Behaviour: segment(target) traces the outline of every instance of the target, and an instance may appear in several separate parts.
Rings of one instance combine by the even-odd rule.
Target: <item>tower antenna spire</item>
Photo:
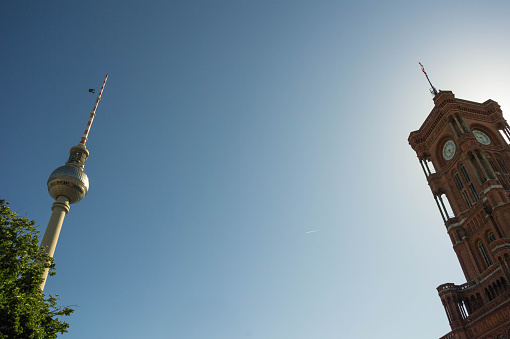
[[[425,71],[424,67],[421,63],[420,61],[419,64],[420,65],[422,70],[426,77],[431,87],[431,88],[430,92],[435,95],[434,96],[438,94],[438,92],[434,86],[432,84],[426,72]]]
[[[96,99],[96,100],[95,104],[91,113],[85,130],[80,142],[83,146],[85,146],[87,141],[89,132],[93,121],[96,114],[96,111],[104,89],[106,82],[108,78],[108,74],[106,74],[105,78],[99,93]]]

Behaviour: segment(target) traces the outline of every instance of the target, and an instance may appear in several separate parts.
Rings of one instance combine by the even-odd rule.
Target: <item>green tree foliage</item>
[[[50,268],[50,275],[54,275],[54,263],[52,258],[38,247],[38,230],[34,227],[35,223],[24,217],[20,217],[9,208],[4,200],[0,200],[0,339],[15,339],[56,338],[58,333],[65,333],[70,324],[60,320],[58,316],[69,316],[74,310],[70,308],[57,306],[57,298],[50,295],[46,297],[40,289],[42,281],[42,274],[45,268]]]

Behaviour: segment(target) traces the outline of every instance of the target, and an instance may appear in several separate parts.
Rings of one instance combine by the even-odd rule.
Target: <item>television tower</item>
[[[57,168],[51,173],[47,182],[47,186],[49,194],[55,201],[52,206],[52,213],[41,243],[41,248],[45,248],[46,252],[53,257],[61,228],[64,220],[65,215],[69,212],[70,205],[78,202],[86,196],[89,186],[89,180],[83,169],[89,153],[86,147],[86,143],[91,126],[109,74],[107,74],[97,97],[86,128],[79,144],[71,148],[69,158],[65,165]],[[43,276],[43,281],[40,287],[43,291],[45,285],[49,269],[45,269]]]

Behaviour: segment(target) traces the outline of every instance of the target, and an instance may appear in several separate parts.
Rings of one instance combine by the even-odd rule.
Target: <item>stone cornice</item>
[[[419,130],[410,133],[408,140],[412,148],[418,153],[427,150],[438,135],[447,123],[447,116],[453,113],[462,113],[463,116],[469,119],[493,123],[503,119],[500,107],[496,102],[490,99],[482,103],[478,103],[466,100],[456,98],[451,91],[441,91],[434,99],[435,105],[434,107],[422,125]]]

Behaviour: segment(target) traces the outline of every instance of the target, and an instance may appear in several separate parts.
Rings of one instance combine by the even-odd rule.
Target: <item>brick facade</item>
[[[451,91],[440,91],[434,98],[434,107],[420,129],[411,133],[408,140],[418,157],[441,214],[467,282],[460,285],[449,283],[441,285],[437,289],[452,331],[440,339],[510,339],[510,145],[510,129],[498,104],[491,100],[480,103],[457,99]]]

